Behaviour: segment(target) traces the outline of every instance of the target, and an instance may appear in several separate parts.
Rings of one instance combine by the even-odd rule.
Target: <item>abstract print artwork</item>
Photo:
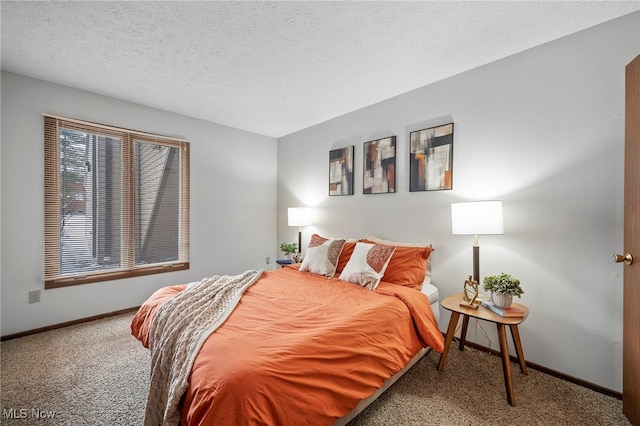
[[[345,148],[333,150],[330,151],[329,160],[329,196],[349,195],[353,195],[353,177],[354,155],[354,146],[350,146]]]
[[[452,190],[453,133],[453,123],[416,131],[410,133],[410,191]]]
[[[392,136],[387,138],[366,142],[364,144],[363,194],[390,193],[395,193],[396,142],[396,137]]]

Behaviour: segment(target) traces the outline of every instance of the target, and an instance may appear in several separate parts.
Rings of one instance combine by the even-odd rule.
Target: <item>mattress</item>
[[[438,288],[434,285],[430,283],[423,283],[421,291],[427,296],[434,315],[437,322],[439,323],[439,293]]]

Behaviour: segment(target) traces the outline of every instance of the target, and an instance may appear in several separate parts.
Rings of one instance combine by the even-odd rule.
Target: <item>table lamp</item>
[[[292,208],[288,208],[288,226],[298,226],[298,259],[300,258],[301,250],[301,239],[302,227],[312,225],[311,216],[311,209],[303,207],[294,207]]]
[[[473,280],[479,283],[479,254],[478,235],[503,234],[503,210],[501,201],[478,201],[474,202],[453,203],[451,206],[452,228],[452,234],[467,235],[474,235],[473,256]]]

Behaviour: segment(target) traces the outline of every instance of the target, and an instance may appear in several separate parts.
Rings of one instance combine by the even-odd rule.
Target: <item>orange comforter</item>
[[[373,292],[347,282],[321,277],[289,267],[265,272],[259,280],[245,292],[239,304],[224,324],[206,340],[194,362],[181,413],[182,425],[251,424],[278,425],[331,424],[345,415],[382,385],[383,381],[403,368],[421,347],[428,346],[441,353],[443,349],[443,341],[426,296],[416,290],[384,282]],[[148,347],[148,331],[157,309],[166,301],[184,289],[184,284],[157,290],[141,307],[131,323],[132,334]]]

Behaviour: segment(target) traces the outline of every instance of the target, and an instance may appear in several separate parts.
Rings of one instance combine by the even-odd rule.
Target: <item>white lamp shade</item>
[[[296,207],[292,208],[288,208],[288,226],[308,226],[312,224],[311,215],[311,209],[303,207]]]
[[[451,204],[452,234],[474,235],[491,234],[504,234],[503,223],[503,210],[501,201],[480,201],[478,202],[471,202],[455,203]]]

